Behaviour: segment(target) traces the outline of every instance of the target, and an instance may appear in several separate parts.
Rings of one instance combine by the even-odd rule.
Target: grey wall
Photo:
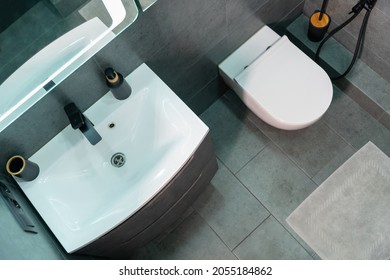
[[[0,10],[0,32],[1,32],[7,28],[16,20],[33,6],[40,0],[20,0],[16,4],[14,0],[3,0],[1,4],[2,4],[2,8]]]
[[[367,30],[364,49],[362,53],[361,59],[380,75],[388,81],[390,81],[390,34],[388,25],[390,21],[390,0],[378,0],[376,5],[371,13]],[[331,0],[329,3],[327,12],[330,16],[332,20],[331,30],[335,26],[345,21],[350,15],[348,15],[352,7],[359,1],[355,0]],[[351,51],[354,50],[361,23],[365,13],[363,10],[360,15],[349,25],[335,36],[336,39]],[[313,11],[320,8],[323,0],[305,0],[304,13],[309,17],[313,12]]]
[[[301,13],[303,8],[303,0],[160,0],[143,14],[126,30],[89,61],[0,134],[0,165],[3,171],[5,162],[12,154],[20,154],[29,157],[69,123],[62,107],[69,102],[74,101],[82,111],[86,109],[107,92],[101,69],[109,65],[126,75],[145,61],[196,113],[202,112],[226,91],[226,86],[218,79],[217,64],[262,26],[266,23],[282,31],[284,22]]]

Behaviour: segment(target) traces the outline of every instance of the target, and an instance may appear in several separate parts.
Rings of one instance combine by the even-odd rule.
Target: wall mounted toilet
[[[251,111],[268,124],[281,129],[290,130],[300,129],[309,126],[321,118],[328,108],[331,102],[333,94],[332,82],[326,72],[298,48],[285,36],[281,37],[267,26],[264,26],[240,47],[222,62],[219,66],[220,73],[224,80],[236,93]]]

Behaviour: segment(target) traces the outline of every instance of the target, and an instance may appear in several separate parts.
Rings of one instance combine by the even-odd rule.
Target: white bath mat
[[[365,260],[374,259],[390,259],[390,159],[370,141],[340,167],[324,182],[287,218],[287,222],[302,239],[323,259],[361,259]]]

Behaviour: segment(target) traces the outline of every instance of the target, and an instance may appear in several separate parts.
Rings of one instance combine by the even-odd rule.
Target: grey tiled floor
[[[219,166],[219,170],[208,188],[178,222],[167,232],[159,237],[137,254],[134,258],[149,259],[318,259],[314,252],[297,236],[285,221],[288,215],[335,170],[368,141],[371,141],[390,156],[390,132],[335,86],[333,101],[330,108],[321,120],[310,127],[299,131],[282,131],[265,124],[246,108],[233,92],[229,91],[201,115],[202,120],[209,126],[214,143]]]

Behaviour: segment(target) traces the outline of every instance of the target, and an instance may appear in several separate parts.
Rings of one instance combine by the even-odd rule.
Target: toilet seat
[[[269,49],[254,60],[253,62],[234,78],[235,82],[243,89],[237,93],[247,106],[258,116],[268,123],[276,127],[289,130],[302,128],[310,125],[319,119],[325,112],[328,108],[331,102],[333,93],[332,84],[329,77],[324,70],[293,44],[289,40],[286,36],[283,36],[272,45]]]

